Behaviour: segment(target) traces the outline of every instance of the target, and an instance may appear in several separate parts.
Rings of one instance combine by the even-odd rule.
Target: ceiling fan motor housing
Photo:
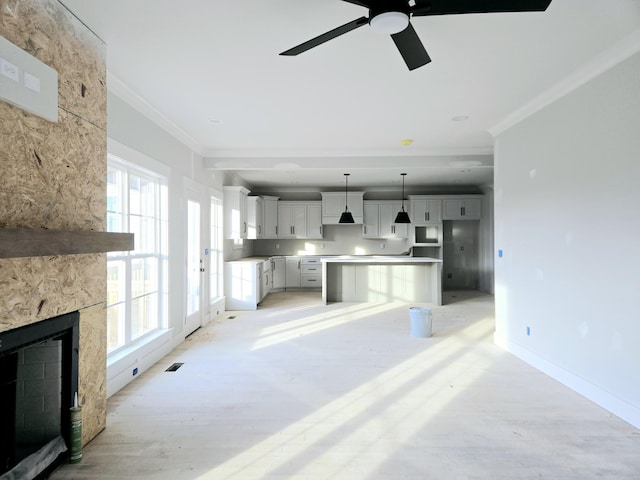
[[[390,34],[394,34],[404,30],[409,25],[410,7],[408,2],[392,0],[377,3],[369,9],[369,23],[372,28],[382,33]]]

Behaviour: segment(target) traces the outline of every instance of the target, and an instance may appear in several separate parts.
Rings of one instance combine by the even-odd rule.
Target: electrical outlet
[[[380,246],[381,249],[385,249],[386,246],[385,243],[381,243]]]
[[[277,248],[278,250],[280,246],[277,242],[275,245],[276,250]]]

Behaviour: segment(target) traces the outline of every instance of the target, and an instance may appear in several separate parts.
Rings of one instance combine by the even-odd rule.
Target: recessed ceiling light
[[[219,119],[210,119],[209,122],[213,124],[218,124],[218,125],[223,123],[223,120]]]
[[[458,116],[452,117],[452,121],[458,122],[465,121],[469,119],[469,117],[465,115],[462,115]]]

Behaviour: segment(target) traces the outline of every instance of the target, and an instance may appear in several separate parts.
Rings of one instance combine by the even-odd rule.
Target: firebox
[[[79,312],[73,312],[0,333],[0,478],[44,478],[68,457],[68,448],[70,444],[70,412],[78,386]]]

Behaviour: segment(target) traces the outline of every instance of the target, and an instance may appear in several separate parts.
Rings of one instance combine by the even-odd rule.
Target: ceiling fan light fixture
[[[409,15],[405,13],[396,11],[392,11],[388,12],[383,12],[376,15],[370,19],[369,23],[373,30],[380,33],[392,35],[400,32],[406,29],[409,24]]]

